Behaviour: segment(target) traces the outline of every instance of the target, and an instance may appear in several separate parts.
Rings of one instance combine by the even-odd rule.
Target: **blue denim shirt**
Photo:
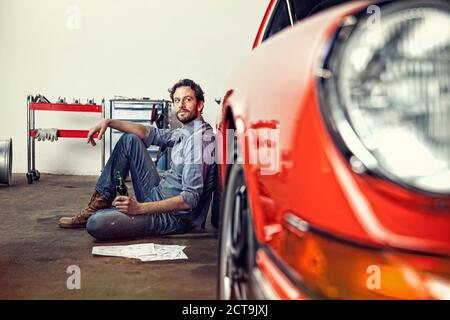
[[[214,176],[216,168],[215,163],[215,139],[212,127],[200,117],[177,129],[158,129],[154,127],[149,127],[149,135],[144,142],[147,147],[151,145],[157,145],[163,147],[172,147],[171,162],[170,169],[165,172],[158,186],[154,187],[151,191],[152,197],[155,201],[161,200],[180,195],[189,206],[190,210],[177,212],[184,217],[190,219],[195,226],[204,228],[214,186]]]

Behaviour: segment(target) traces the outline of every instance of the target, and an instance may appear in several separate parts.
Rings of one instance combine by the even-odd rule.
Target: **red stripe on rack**
[[[101,113],[102,111],[102,107],[101,105],[97,105],[69,104],[46,103],[45,103],[31,103],[30,109],[34,110],[55,111],[81,112],[90,112]]]
[[[61,138],[87,138],[88,130],[74,130],[58,129],[58,137]],[[36,135],[36,130],[32,129],[30,131],[30,136],[34,138]],[[94,139],[98,139],[98,133],[97,133],[95,134],[94,135]]]

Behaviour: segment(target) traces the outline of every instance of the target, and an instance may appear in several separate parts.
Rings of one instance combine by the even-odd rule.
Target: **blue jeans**
[[[113,200],[115,196],[115,185],[114,176],[118,170],[124,178],[130,171],[135,195],[138,202],[147,202],[161,200],[156,198],[156,194],[151,190],[159,184],[160,178],[155,166],[142,140],[134,134],[125,133],[118,141],[96,185],[96,191],[109,200]],[[182,233],[190,230],[190,224],[181,218],[175,213],[165,213],[130,216],[120,212],[114,208],[104,209],[98,211],[88,219],[86,228],[88,233],[94,237],[101,240],[129,237],[143,237],[155,235],[161,235],[178,233]]]

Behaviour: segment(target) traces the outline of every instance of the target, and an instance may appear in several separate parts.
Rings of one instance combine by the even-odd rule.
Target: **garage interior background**
[[[53,103],[60,97],[66,97],[67,102],[80,98],[82,103],[93,97],[98,104],[105,97],[107,110],[109,106],[108,100],[118,96],[137,98],[169,99],[168,88],[180,78],[192,78],[204,88],[206,101],[204,117],[214,127],[220,111],[214,99],[223,95],[226,81],[232,71],[249,52],[269,0],[170,0],[117,0],[113,1],[101,0],[0,0],[0,139],[13,139],[13,173],[25,173],[27,169],[26,124],[26,95],[43,94]],[[36,142],[36,168],[41,172],[64,174],[98,175],[100,171],[100,145],[94,148],[83,139],[60,139],[56,142]],[[88,129],[99,120],[99,114],[36,111],[36,128]]]

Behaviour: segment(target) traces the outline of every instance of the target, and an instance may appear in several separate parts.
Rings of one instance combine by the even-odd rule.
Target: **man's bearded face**
[[[201,113],[203,107],[203,103],[197,101],[194,90],[193,90],[188,86],[177,87],[173,97],[173,100],[177,118],[181,123],[186,124],[197,118]]]

